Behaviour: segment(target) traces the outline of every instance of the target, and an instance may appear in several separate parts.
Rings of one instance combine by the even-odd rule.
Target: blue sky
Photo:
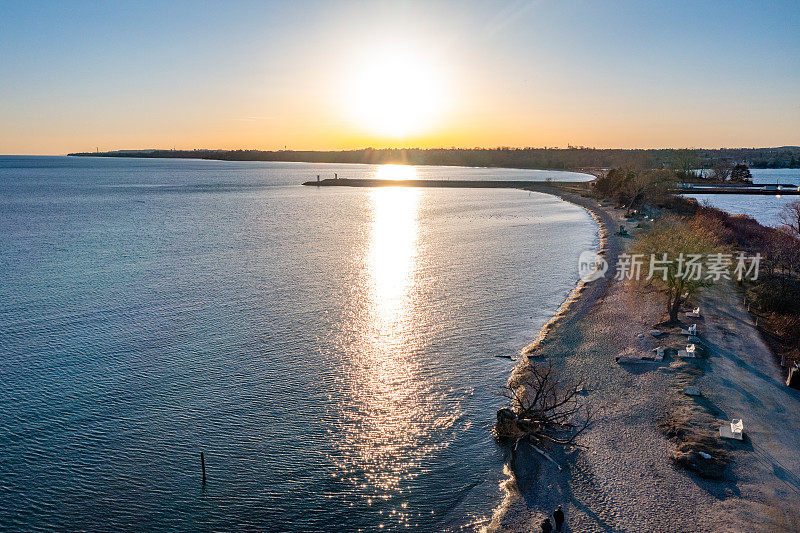
[[[699,146],[770,146],[800,143],[800,2],[315,2],[2,2],[0,10],[0,153],[63,153],[74,150],[163,147],[338,149],[371,146],[564,146],[568,143],[602,147]],[[408,112],[427,110],[417,127],[393,136],[374,125],[392,117],[379,107],[395,105],[376,96],[367,121],[354,93],[362,94],[355,81],[387,75],[374,64],[398,65],[402,87],[394,94],[409,95]],[[391,76],[367,88],[378,93],[398,80]]]

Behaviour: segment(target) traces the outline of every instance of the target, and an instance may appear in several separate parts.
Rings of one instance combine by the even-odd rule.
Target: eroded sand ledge
[[[704,326],[710,356],[695,381],[704,392],[705,407],[724,418],[743,417],[751,444],[731,448],[734,460],[724,481],[708,481],[673,466],[669,456],[673,446],[656,426],[670,412],[684,382],[685,363],[670,358],[663,363],[624,368],[614,363],[614,357],[626,349],[648,350],[659,343],[653,337],[636,338],[660,320],[663,308],[662,295],[652,291],[644,293],[629,283],[609,280],[622,245],[621,238],[610,233],[624,222],[618,212],[574,191],[539,186],[535,190],[552,194],[589,210],[601,226],[601,247],[610,266],[608,277],[578,287],[524,353],[552,361],[565,375],[590,384],[590,399],[604,406],[602,417],[583,437],[584,449],[556,452],[557,460],[565,467],[562,473],[525,445],[520,447],[503,488],[506,495],[487,528],[491,531],[538,531],[541,520],[559,504],[564,506],[570,531],[795,531],[800,529],[800,394],[782,385],[780,374],[733,287],[717,287],[702,294],[699,301],[706,311]],[[528,361],[524,356],[515,371]]]

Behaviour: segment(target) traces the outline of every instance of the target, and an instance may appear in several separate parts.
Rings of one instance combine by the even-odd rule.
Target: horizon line
[[[333,152],[390,151],[400,151],[404,150],[415,151],[460,150],[470,151],[479,150],[503,150],[507,151],[520,150],[610,150],[631,151],[671,150],[754,150],[800,148],[800,144],[785,144],[776,146],[668,146],[627,148],[619,147],[599,147],[579,145],[555,146],[532,146],[516,145],[474,146],[470,147],[462,146],[418,147],[411,146],[379,147],[368,146],[357,148],[336,149],[332,148],[305,148],[301,149],[287,148],[278,149],[270,148],[123,148],[98,151],[76,151],[63,154],[1,154],[5,155],[68,155],[72,153],[79,153],[83,154],[96,153],[132,152],[149,152],[153,151],[166,152],[188,152],[197,151],[220,152],[248,151],[263,152]]]

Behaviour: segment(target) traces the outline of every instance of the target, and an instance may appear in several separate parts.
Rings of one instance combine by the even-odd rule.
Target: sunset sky
[[[695,147],[800,145],[800,2],[536,2],[134,2],[75,2],[0,3],[0,154],[56,154],[77,151],[149,148],[341,149],[394,146],[496,146]]]

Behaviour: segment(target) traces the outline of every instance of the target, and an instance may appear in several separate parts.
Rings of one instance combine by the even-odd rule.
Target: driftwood
[[[562,471],[562,467],[545,451],[538,447],[534,445],[532,445],[533,449],[535,450],[543,456],[550,461],[557,467],[559,471]]]
[[[498,410],[495,431],[499,439],[515,441],[515,447],[521,441],[526,441],[536,446],[545,446],[550,444],[567,445],[575,445],[576,438],[591,425],[595,415],[595,410],[578,396],[584,389],[583,384],[569,384],[560,379],[552,364],[531,363],[511,379],[502,392],[510,401],[511,406]]]

